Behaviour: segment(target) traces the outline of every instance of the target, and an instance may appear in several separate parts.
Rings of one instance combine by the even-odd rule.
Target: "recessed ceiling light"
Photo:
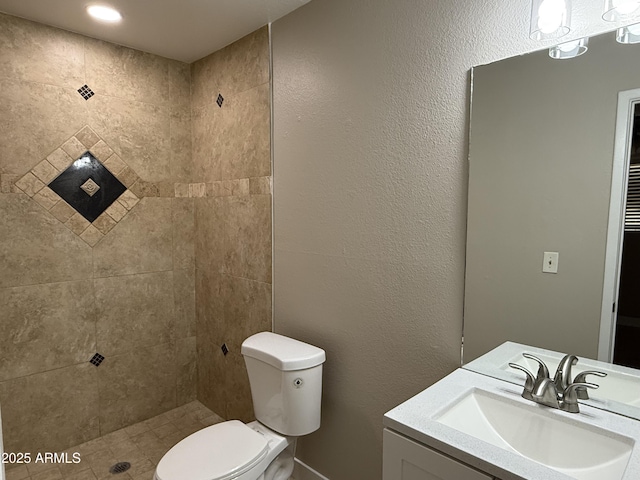
[[[116,23],[122,21],[122,15],[116,10],[114,8],[102,5],[92,5],[87,7],[87,13],[95,19],[102,22],[111,23]]]

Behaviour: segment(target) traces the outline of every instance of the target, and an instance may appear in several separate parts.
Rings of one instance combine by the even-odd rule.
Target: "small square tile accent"
[[[118,202],[124,206],[127,210],[131,210],[140,200],[134,193],[129,190],[127,190],[119,197]]]
[[[54,191],[91,223],[114,203],[119,196],[126,190],[125,186],[94,157],[88,150],[48,185]],[[96,190],[93,186],[93,195],[89,195],[86,189],[91,189],[91,182],[87,183],[89,179],[101,188]]]
[[[91,90],[89,86],[85,84],[81,88],[77,90],[80,95],[86,100],[89,100],[93,95],[94,97],[94,92]]]
[[[83,233],[90,224],[90,222],[83,217],[80,213],[75,213],[65,224],[67,227],[79,236]]]
[[[87,149],[90,149],[100,141],[100,137],[88,126],[84,126],[75,136]]]
[[[63,223],[67,222],[72,216],[76,213],[74,209],[63,200],[60,200],[55,206],[50,209],[50,213],[56,218]]]
[[[29,172],[15,183],[17,187],[30,197],[32,197],[43,188],[44,188],[45,184],[38,179],[35,175]]]
[[[43,187],[33,198],[34,200],[47,210],[51,210],[59,201],[61,201],[60,197],[48,187]]]
[[[118,223],[105,212],[101,215],[93,222],[93,226],[95,226],[104,236]]]
[[[99,160],[102,162],[106,162],[113,155],[113,151],[103,140],[99,140],[95,145],[90,148],[91,153]],[[113,172],[114,174],[117,172]]]
[[[47,160],[59,171],[63,171],[73,162],[73,158],[68,155],[62,148],[58,148],[47,157]]]
[[[86,193],[91,197],[97,193],[97,192],[100,188],[101,187],[90,178],[88,180],[83,183],[80,187]]]
[[[219,94],[216,100],[216,104],[217,103],[219,107],[223,107],[222,106],[224,99],[221,94]]]
[[[115,175],[117,175],[124,170],[127,166],[117,154],[112,154],[104,163],[105,167]]]
[[[105,357],[102,355],[98,353],[95,353],[93,357],[90,359],[90,363],[91,363],[97,367],[98,366],[104,361]]]
[[[115,221],[118,222],[127,214],[127,210],[123,205],[118,202],[115,202],[104,212],[108,215]]]
[[[76,137],[72,137],[64,143],[61,148],[73,159],[78,159],[87,149]]]
[[[47,184],[53,180],[60,172],[49,162],[45,159],[32,169],[32,173],[44,183]]]
[[[138,175],[130,168],[128,167],[123,170],[117,174],[117,178],[128,188],[129,188],[139,180]]]
[[[223,346],[222,344],[221,349],[224,355],[226,356],[228,354],[229,350],[226,344],[227,343],[223,343]]]
[[[189,196],[189,188],[190,190],[189,184],[183,183],[175,183],[174,187],[175,189],[175,197],[178,198],[188,198]]]
[[[81,233],[80,238],[82,239],[89,245],[93,247],[105,236],[93,225],[90,225]]]

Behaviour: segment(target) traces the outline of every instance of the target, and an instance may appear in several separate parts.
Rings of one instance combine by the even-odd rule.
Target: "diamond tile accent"
[[[223,107],[222,106],[224,99],[220,93],[217,98],[216,103],[217,103],[219,107]]]
[[[97,193],[97,192],[100,188],[100,186],[96,183],[90,178],[79,187],[91,197]]]
[[[93,222],[108,208],[109,208],[127,188],[91,154],[87,151],[49,184],[49,187],[61,197],[88,221]],[[93,196],[86,190],[93,187]],[[88,180],[100,188],[95,189]]]
[[[86,100],[89,100],[93,95],[94,97],[94,93],[86,84],[76,91]]]
[[[96,366],[97,367],[104,361],[105,357],[102,355],[98,353],[95,353],[93,357],[90,359],[90,363]]]
[[[0,192],[5,193],[25,193],[47,210],[52,215],[92,247],[98,244],[139,202],[141,198],[158,195],[156,184],[142,181],[136,174],[91,127],[85,125],[81,130],[71,137],[23,176],[4,174],[0,174]],[[137,185],[144,184],[144,188],[127,190],[125,184]],[[169,196],[173,197],[173,184],[170,184],[171,190]]]

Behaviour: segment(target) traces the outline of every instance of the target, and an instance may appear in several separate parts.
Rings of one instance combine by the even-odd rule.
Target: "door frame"
[[[620,269],[624,236],[624,224],[628,183],[628,177],[635,105],[640,103],[640,88],[619,92],[614,140],[614,152],[612,170],[611,188],[606,245],[604,278],[598,350],[598,360],[612,362],[615,343],[616,322],[618,303]]]

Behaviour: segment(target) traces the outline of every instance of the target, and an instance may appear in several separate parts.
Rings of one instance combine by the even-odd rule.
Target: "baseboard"
[[[304,463],[297,458],[295,458],[294,471],[292,476],[292,480],[329,480],[328,478],[322,475]]]

